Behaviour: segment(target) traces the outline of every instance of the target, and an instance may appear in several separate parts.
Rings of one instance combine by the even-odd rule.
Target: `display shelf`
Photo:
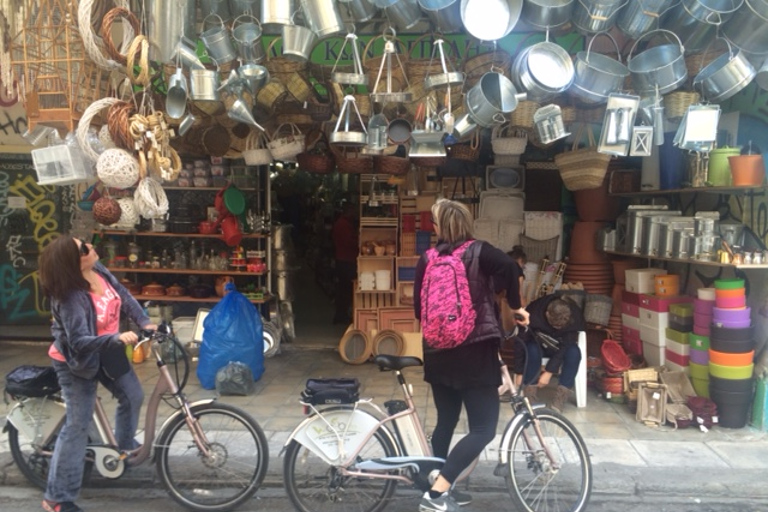
[[[217,187],[191,187],[169,186],[163,186],[163,190],[184,191],[220,191],[227,186]],[[241,191],[246,192],[251,191],[251,192],[259,190],[253,187],[236,187]]]
[[[222,235],[220,233],[210,234],[206,234],[192,233],[188,234],[168,232],[134,231],[112,230],[103,230],[95,229],[93,232],[100,235],[125,236],[167,237],[200,238],[211,238],[220,239]],[[258,233],[253,234],[243,234],[242,239],[253,239],[268,238],[270,235]]]
[[[756,192],[765,193],[767,186],[730,186],[728,187],[721,186],[717,187],[701,187],[673,189],[651,190],[631,192],[611,193],[610,196],[617,197],[632,197],[655,196],[661,196],[677,194],[690,193],[727,194],[735,194]]]
[[[151,268],[139,268],[117,267],[108,267],[108,270],[113,273],[132,273],[155,274],[172,274],[195,275],[221,275],[244,276],[263,276],[267,273],[259,272],[251,272],[236,270],[207,270],[185,269]]]
[[[132,296],[138,300],[143,301],[149,300],[163,302],[180,302],[203,303],[211,303],[220,301],[223,297],[213,296],[205,298],[199,298],[188,296],[175,296],[161,295],[139,294],[132,294]],[[272,296],[266,296],[261,299],[249,299],[250,302],[254,304],[263,304],[272,300]]]
[[[612,255],[641,259],[645,259],[657,261],[664,261],[704,266],[722,267],[729,268],[733,268],[741,270],[764,269],[768,269],[768,263],[764,264],[738,264],[722,263],[714,261],[687,259],[670,258],[666,257],[645,255],[615,251],[603,251],[606,253]]]

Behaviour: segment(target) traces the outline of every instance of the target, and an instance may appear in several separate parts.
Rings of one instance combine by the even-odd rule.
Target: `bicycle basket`
[[[42,397],[52,395],[60,390],[55,371],[51,366],[46,367],[31,365],[21,365],[10,372],[5,376],[6,384],[5,391],[12,396],[37,397]]]
[[[340,378],[336,379],[308,379],[305,390],[301,393],[302,401],[314,405],[337,404],[351,404],[359,401],[359,390],[360,384],[357,378]]]

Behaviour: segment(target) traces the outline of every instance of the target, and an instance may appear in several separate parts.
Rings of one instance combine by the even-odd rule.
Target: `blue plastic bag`
[[[260,314],[254,305],[242,294],[238,292],[233,283],[227,283],[225,288],[227,292],[224,297],[210,312],[204,320],[203,340],[200,348],[197,375],[202,387],[206,389],[214,389],[217,371],[231,362],[236,361],[243,363],[249,367],[253,375],[254,380],[258,380],[264,372],[264,352],[263,327]]]

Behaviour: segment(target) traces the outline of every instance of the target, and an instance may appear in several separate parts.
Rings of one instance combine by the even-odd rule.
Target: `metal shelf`
[[[189,233],[187,234],[183,233],[163,232],[135,231],[113,230],[94,230],[94,234],[121,236],[135,236],[158,237],[173,237],[196,238],[211,238],[220,239],[222,235],[219,233],[209,234]],[[242,239],[251,239],[268,238],[270,235],[255,233],[253,234],[243,234]]]
[[[717,267],[732,268],[741,270],[764,269],[768,269],[768,264],[743,264],[737,265],[704,260],[687,259],[669,258],[665,257],[644,255],[614,251],[604,251],[605,253],[618,256],[628,257],[658,261],[663,261],[696,265]]]
[[[132,296],[138,300],[144,301],[147,300],[163,302],[180,302],[203,303],[212,303],[220,301],[223,297],[214,296],[203,298],[199,298],[188,296],[148,295],[150,294],[132,294]],[[261,299],[249,299],[250,302],[254,304],[263,304],[272,300],[272,296],[268,295]]]
[[[729,187],[703,187],[675,189],[653,190],[631,192],[611,193],[610,196],[617,197],[632,197],[655,196],[660,196],[676,194],[691,193],[724,194],[735,194],[755,192],[765,193],[766,186],[733,186]]]
[[[132,273],[155,274],[173,274],[196,275],[221,275],[244,276],[264,276],[266,273],[251,272],[235,270],[204,270],[188,269],[148,268],[109,267],[108,270],[113,273]]]

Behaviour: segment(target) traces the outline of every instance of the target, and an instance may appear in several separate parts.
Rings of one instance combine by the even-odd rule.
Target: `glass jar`
[[[128,258],[125,256],[116,256],[113,262],[113,266],[116,268],[126,268],[128,265]]]
[[[115,266],[116,262],[115,262],[117,255],[118,248],[118,244],[114,239],[109,239],[104,243],[104,247],[106,251],[106,255],[107,259],[106,264],[108,266]]]
[[[128,243],[128,265],[132,268],[138,268],[141,252],[139,245],[134,242]]]
[[[153,256],[151,262],[151,268],[154,269],[160,269],[161,267],[160,257],[156,256]]]

